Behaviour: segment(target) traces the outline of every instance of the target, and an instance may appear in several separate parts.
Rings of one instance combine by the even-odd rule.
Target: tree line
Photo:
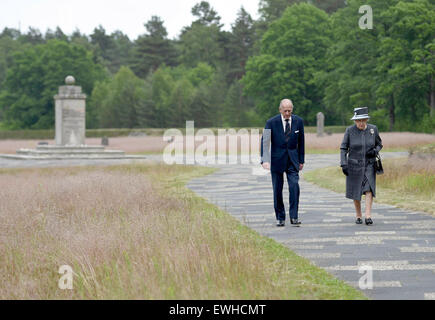
[[[133,41],[120,30],[108,34],[102,26],[95,28],[92,34],[86,35],[77,30],[68,36],[59,28],[42,33],[32,27],[25,33],[6,27],[0,35],[0,129],[41,129],[54,127],[54,105],[53,96],[68,74],[72,74],[88,96],[87,107],[87,128],[183,127],[186,120],[194,120],[197,127],[239,127],[262,126],[267,118],[276,114],[280,99],[288,97],[294,101],[296,113],[304,118],[306,125],[315,125],[317,111],[325,112],[327,125],[348,125],[354,107],[368,106],[374,123],[382,130],[433,132],[435,121],[435,0],[400,1],[396,0],[325,0],[321,1],[275,0],[259,0],[259,19],[255,20],[241,7],[229,31],[224,31],[219,14],[205,1],[201,1],[191,9],[195,21],[182,29],[177,39],[169,39],[163,20],[155,15],[144,24],[144,33]],[[359,29],[358,22],[361,17],[359,9],[363,4],[373,7],[373,29]]]

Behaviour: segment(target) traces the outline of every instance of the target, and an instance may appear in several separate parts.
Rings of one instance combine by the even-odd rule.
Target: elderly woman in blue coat
[[[365,196],[365,224],[368,225],[374,224],[371,218],[371,212],[373,199],[376,195],[376,174],[374,165],[377,155],[382,148],[382,141],[379,135],[378,128],[374,125],[367,123],[369,118],[368,112],[368,108],[355,108],[352,120],[356,123],[346,129],[343,140],[340,147],[341,152],[340,163],[343,172],[346,176],[346,197],[354,201],[356,213],[356,224],[362,224],[361,198],[364,193]]]

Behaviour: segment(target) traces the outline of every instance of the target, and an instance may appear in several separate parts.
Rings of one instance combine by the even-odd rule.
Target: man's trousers
[[[298,209],[300,192],[299,181],[299,172],[291,162],[289,158],[288,159],[287,168],[285,172],[286,173],[289,190],[290,216],[291,219],[298,219]],[[274,207],[277,220],[285,221],[286,214],[285,213],[285,209],[283,201],[283,187],[284,181],[283,176],[284,172],[271,172],[273,189],[274,199]]]

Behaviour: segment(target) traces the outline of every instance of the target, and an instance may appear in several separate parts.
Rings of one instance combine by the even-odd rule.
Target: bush
[[[430,114],[426,114],[423,118],[423,119],[420,126],[421,132],[432,134],[434,134],[435,132],[435,116],[432,116],[431,118]]]
[[[18,140],[31,139],[54,139],[55,135],[55,131],[52,129],[47,129],[45,130],[0,130],[0,138],[1,140],[10,139]]]
[[[344,133],[347,127],[348,126],[325,126],[324,131],[327,134],[340,133]],[[305,133],[317,133],[317,127],[315,126],[306,126],[304,129]]]

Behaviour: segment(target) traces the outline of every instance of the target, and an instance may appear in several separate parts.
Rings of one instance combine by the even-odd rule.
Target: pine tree
[[[230,35],[228,47],[228,55],[227,59],[230,66],[229,78],[231,83],[234,79],[240,80],[245,73],[245,66],[248,59],[252,54],[254,43],[256,39],[256,35],[253,20],[249,14],[242,6],[236,20],[232,27],[232,32]]]
[[[171,40],[167,39],[167,32],[162,20],[158,16],[153,16],[145,25],[147,32],[146,34],[141,36],[136,40],[134,50],[133,56],[132,69],[136,75],[144,79],[147,77],[148,73],[156,71],[160,65],[165,64],[169,66],[173,66],[176,65],[176,58],[177,54],[174,46]]]

